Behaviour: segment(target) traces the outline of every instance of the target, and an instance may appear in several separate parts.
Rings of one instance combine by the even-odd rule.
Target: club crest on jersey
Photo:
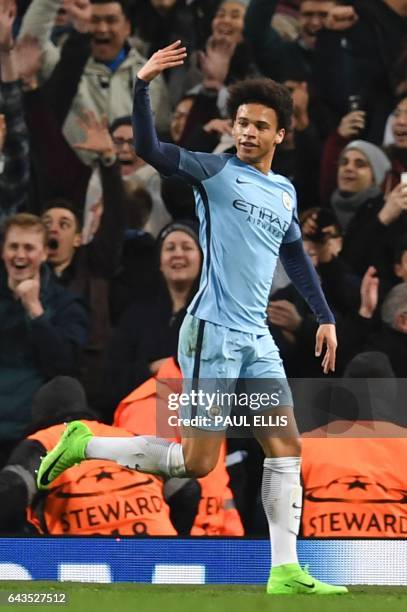
[[[282,201],[285,208],[289,211],[291,211],[293,206],[293,200],[291,196],[286,192],[284,191],[282,195]]]

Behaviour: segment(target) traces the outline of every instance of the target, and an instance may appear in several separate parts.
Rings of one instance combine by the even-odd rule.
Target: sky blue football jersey
[[[295,188],[287,178],[270,172],[266,175],[232,155],[219,155],[191,152],[180,148],[179,175],[194,185],[196,209],[200,224],[200,241],[204,257],[200,287],[188,310],[192,314],[199,318],[234,329],[257,334],[268,333],[266,322],[266,310],[272,279],[282,242],[292,242],[302,238],[298,220]]]

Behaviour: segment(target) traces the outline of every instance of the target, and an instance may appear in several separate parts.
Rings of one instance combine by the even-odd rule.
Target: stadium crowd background
[[[162,177],[135,155],[131,119],[132,89],[136,73],[150,53],[179,38],[188,48],[186,64],[156,79],[149,88],[160,138],[199,151],[233,151],[231,126],[224,112],[228,84],[260,74],[285,83],[293,93],[294,111],[292,126],[276,153],[272,171],[288,176],[295,185],[304,240],[336,318],[339,343],[336,377],[380,379],[366,417],[344,398],[336,398],[321,423],[302,424],[304,497],[303,534],[309,536],[407,537],[405,412],[402,381],[407,375],[407,194],[402,175],[407,171],[407,0],[225,0],[20,0],[0,0],[0,212],[4,258],[0,270],[0,454],[1,532],[8,533],[147,535],[267,535],[267,526],[260,503],[261,451],[251,439],[229,439],[215,471],[204,479],[165,482],[106,462],[86,462],[62,475],[49,495],[37,492],[34,475],[42,454],[55,444],[66,420],[83,417],[98,435],[127,435],[117,426],[138,434],[152,433],[161,390],[156,380],[181,377],[175,359],[179,326],[198,284],[201,261],[192,189],[177,179]],[[279,268],[271,292],[266,316],[290,378],[322,378],[320,361],[314,357],[315,322],[308,307]],[[328,430],[339,436],[327,440]]]

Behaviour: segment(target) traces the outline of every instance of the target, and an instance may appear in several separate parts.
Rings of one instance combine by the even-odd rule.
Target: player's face
[[[75,249],[80,246],[81,241],[81,237],[77,227],[77,223],[74,214],[67,209],[61,208],[51,208],[45,212],[42,218],[44,223],[48,230],[48,235],[51,245],[48,250],[48,259],[54,267],[65,263],[69,264],[74,256]]]
[[[230,1],[231,2],[226,2],[220,6],[212,22],[212,34],[218,38],[224,38],[237,43],[241,41],[243,37],[244,18],[246,10],[242,3]]]
[[[357,150],[349,150],[342,154],[339,161],[338,176],[338,187],[340,191],[351,193],[358,193],[367,189],[374,185],[374,176],[369,162],[363,153]]]
[[[199,247],[191,236],[182,231],[173,231],[165,239],[162,246],[160,258],[160,269],[168,285],[182,283],[192,284],[198,276],[200,270],[201,260],[201,253]]]
[[[284,129],[278,129],[278,121],[276,112],[273,109],[257,103],[248,103],[240,106],[237,112],[235,121],[233,127],[233,134],[237,151],[237,155],[240,160],[255,167],[263,172],[269,172],[276,145],[283,141],[285,133]]]
[[[392,129],[396,146],[402,148],[407,148],[407,96],[398,104],[396,108],[394,113],[394,117],[392,125]]]
[[[24,228],[16,226],[11,226],[5,238],[2,255],[7,272],[9,284],[14,285],[18,284],[25,280],[37,277],[39,273],[40,266],[46,260],[47,254],[44,242],[44,233],[34,228]]]
[[[102,4],[92,4],[92,38],[91,42],[92,54],[95,59],[102,62],[112,60],[118,55],[130,33],[130,24],[123,12],[121,5],[117,2],[111,2]]]

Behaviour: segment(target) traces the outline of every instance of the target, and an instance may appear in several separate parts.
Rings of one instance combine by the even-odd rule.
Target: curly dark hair
[[[291,119],[293,112],[293,105],[291,93],[287,87],[268,78],[253,78],[240,81],[229,87],[229,94],[227,102],[227,110],[231,119],[235,120],[238,109],[242,104],[253,103],[261,104],[273,109],[276,113],[278,120],[278,129],[289,129],[291,125]]]

